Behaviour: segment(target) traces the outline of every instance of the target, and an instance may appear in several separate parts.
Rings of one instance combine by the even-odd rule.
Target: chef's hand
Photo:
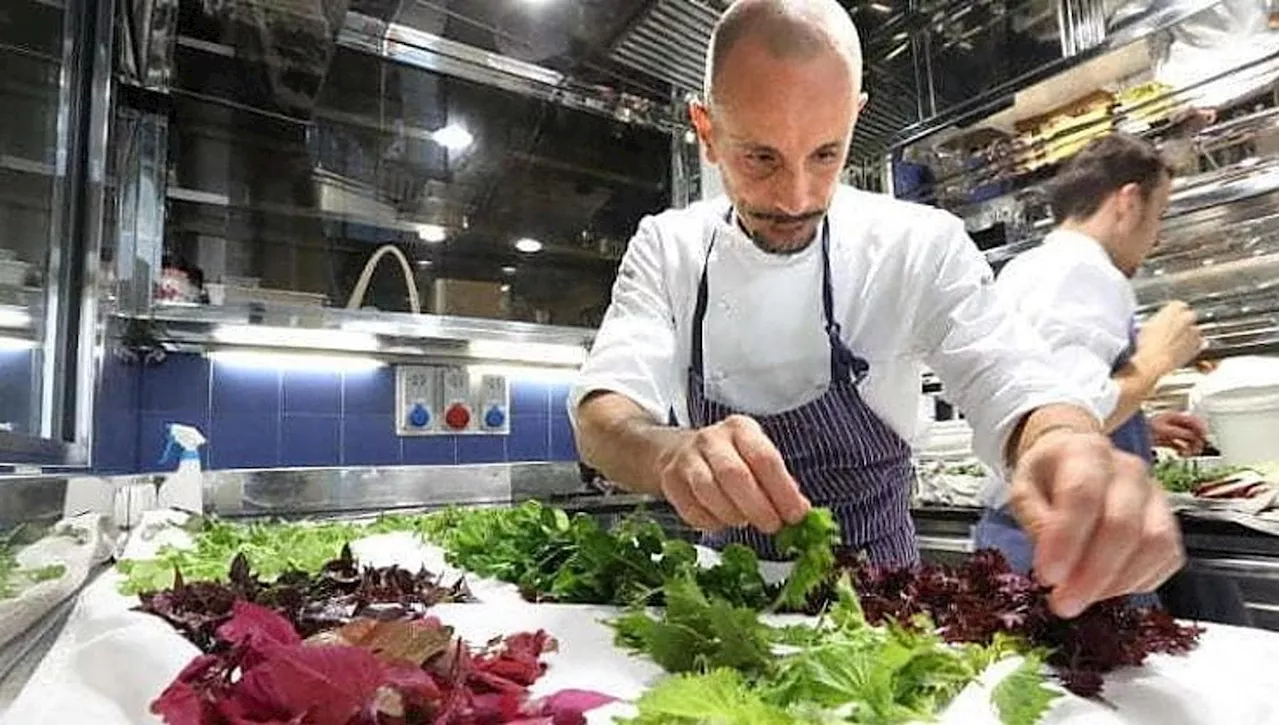
[[[1053,588],[1049,606],[1061,617],[1072,618],[1097,601],[1131,593],[1152,591],[1183,566],[1184,556],[1180,531],[1164,494],[1139,458],[1116,450],[1102,434],[1052,430],[1033,442],[1018,460],[1011,487],[1011,504],[1017,518],[1034,543],[1034,568],[1040,581]]]
[[[795,523],[804,517],[811,506],[787,470],[780,454],[754,419],[735,414],[718,423],[683,435],[662,453],[659,460],[662,493],[685,521],[700,529],[711,531],[750,525],[767,533],[774,533],[785,523]]]
[[[1146,322],[1139,332],[1134,355],[1135,362],[1161,376],[1187,366],[1204,348],[1204,342],[1193,310],[1183,302],[1176,301],[1168,304]]]
[[[1182,457],[1198,456],[1203,452],[1208,432],[1206,424],[1199,418],[1191,414],[1180,412],[1164,412],[1152,416],[1149,422],[1153,440],[1156,446],[1175,449]]]

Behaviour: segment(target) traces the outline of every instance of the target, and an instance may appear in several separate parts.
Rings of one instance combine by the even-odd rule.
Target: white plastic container
[[[1206,416],[1218,448],[1221,452],[1223,463],[1234,466],[1253,465],[1276,461],[1280,457],[1280,386],[1241,388],[1222,392],[1203,398],[1199,406]]]
[[[1223,465],[1250,466],[1277,461],[1280,457],[1280,362],[1276,357],[1250,356],[1227,359],[1197,384],[1189,396],[1193,411],[1207,418],[1215,445],[1221,451]]]

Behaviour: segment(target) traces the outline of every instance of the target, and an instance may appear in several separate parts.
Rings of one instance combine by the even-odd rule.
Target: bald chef
[[[1096,600],[1122,594],[1177,571],[1184,560],[1178,527],[1139,459],[1113,449],[1081,393],[1061,387],[1039,342],[996,300],[991,271],[956,219],[944,212],[845,187],[837,183],[861,106],[861,55],[856,28],[836,0],[739,0],[720,19],[710,42],[704,104],[693,104],[691,114],[708,161],[718,166],[728,196],[643,219],[620,266],[609,309],[569,400],[581,457],[611,480],[634,491],[661,495],[714,546],[742,542],[768,558],[779,558],[770,535],[817,504],[835,512],[846,543],[879,562],[915,563],[919,555],[909,508],[911,457],[922,363],[935,370],[975,430],[974,449],[986,461],[1008,471],[1011,510],[1035,544],[1035,570],[1052,591],[1051,604],[1061,616],[1074,616]],[[675,411],[680,427],[667,426],[669,411]]]

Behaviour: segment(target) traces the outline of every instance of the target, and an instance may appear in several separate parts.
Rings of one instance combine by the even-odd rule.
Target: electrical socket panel
[[[465,367],[443,366],[402,365],[396,367],[396,433],[401,436],[457,435],[508,435],[510,430],[509,380],[503,375],[474,375]]]

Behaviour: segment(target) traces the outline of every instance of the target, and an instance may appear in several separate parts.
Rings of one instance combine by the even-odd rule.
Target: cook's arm
[[[663,273],[664,267],[660,233],[652,218],[643,219],[625,254],[613,286],[611,303],[598,331],[591,351],[573,386],[568,403],[580,457],[611,481],[635,492],[657,493],[659,484],[656,462],[659,454],[680,431],[663,424],[675,395],[676,344],[675,323]]]
[[[1053,369],[1089,403],[1094,415],[1103,420],[1103,429],[1109,433],[1130,418],[1138,409],[1161,375],[1152,363],[1151,351],[1144,351],[1134,357],[1131,363],[1113,374],[1114,362],[1129,345],[1133,302],[1126,288],[1118,285],[1115,273],[1080,260],[1057,259],[1055,268],[1043,277],[1037,292],[1042,304],[1028,324],[1032,324],[1034,333],[1047,345]],[[995,284],[1006,306],[1015,307],[1019,301],[1010,297],[1013,293]]]
[[[994,287],[992,271],[957,219],[951,219],[931,249],[932,283],[920,289],[914,323],[916,340],[922,345],[926,363],[939,375],[952,402],[963,411],[974,431],[974,450],[992,468],[1008,470],[1038,438],[1055,430],[1098,432],[1100,424],[1086,397],[1073,390],[1051,366],[1048,346],[1001,301]]]

